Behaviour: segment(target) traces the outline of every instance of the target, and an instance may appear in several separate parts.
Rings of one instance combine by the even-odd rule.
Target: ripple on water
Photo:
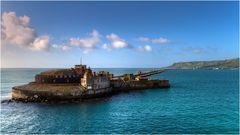
[[[238,71],[222,70],[223,71],[199,70],[172,70],[152,77],[157,78],[168,78],[171,82],[171,88],[163,90],[161,89],[138,91],[116,95],[106,100],[101,100],[76,104],[48,104],[26,103],[17,103],[13,102],[1,104],[1,133],[27,133],[41,133],[45,134],[56,133],[141,133],[192,133],[190,134],[201,133],[205,134],[208,133],[238,133],[239,127],[239,109],[238,111],[239,94],[238,87],[239,89]],[[32,79],[35,73],[42,71],[44,69],[37,69],[29,71],[20,70],[13,72],[2,73],[4,81],[1,91],[6,98],[10,93],[11,88],[15,83],[25,83]],[[134,72],[138,69],[113,69],[112,71],[120,74],[124,72]],[[14,75],[19,74],[19,76]]]

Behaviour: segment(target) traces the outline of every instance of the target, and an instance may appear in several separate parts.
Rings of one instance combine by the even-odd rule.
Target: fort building
[[[79,64],[81,65],[75,65],[75,67],[67,69],[59,69],[51,70],[39,73],[35,77],[35,81],[25,85],[13,87],[12,90],[12,98],[16,100],[38,101],[47,100],[78,100],[88,98],[92,98],[110,94],[111,93],[140,89],[159,88],[166,88],[170,87],[169,81],[164,79],[150,79],[146,77],[164,72],[164,70],[157,70],[146,72],[142,72],[140,71],[135,74],[124,74],[119,76],[115,76],[107,71],[103,71],[95,72],[89,67],[88,69],[86,65]]]
[[[110,88],[110,81],[111,75],[108,74],[110,73],[103,71],[98,72],[100,73],[96,73],[94,72],[92,73],[91,69],[87,69],[87,70],[84,74],[83,78],[81,78],[81,85],[87,89],[95,89],[93,90],[99,89]]]
[[[36,75],[35,78],[35,82],[40,83],[79,83],[81,78],[82,78],[84,73],[85,73],[86,69],[86,65],[75,65],[75,67],[70,69],[59,69],[46,71]]]

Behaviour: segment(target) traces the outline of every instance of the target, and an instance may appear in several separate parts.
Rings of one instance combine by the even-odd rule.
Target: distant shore
[[[162,69],[210,69],[214,70],[225,69],[239,69],[239,58],[235,58],[233,59],[220,60],[208,61],[198,61],[182,62],[178,62],[171,65],[172,66],[165,67]]]

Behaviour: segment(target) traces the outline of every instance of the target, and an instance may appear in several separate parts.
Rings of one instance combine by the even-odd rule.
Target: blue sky
[[[239,9],[238,2],[2,2],[2,9],[1,18],[3,35],[1,41],[2,63],[2,67],[70,67],[79,62],[82,56],[83,63],[95,67],[159,67],[171,65],[172,63],[182,61],[213,60],[239,57],[238,15]]]

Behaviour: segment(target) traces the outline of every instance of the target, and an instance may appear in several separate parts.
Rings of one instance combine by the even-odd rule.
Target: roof
[[[74,75],[75,74],[74,70],[68,69],[57,69],[55,70],[51,70],[39,73],[41,74],[39,75]]]

